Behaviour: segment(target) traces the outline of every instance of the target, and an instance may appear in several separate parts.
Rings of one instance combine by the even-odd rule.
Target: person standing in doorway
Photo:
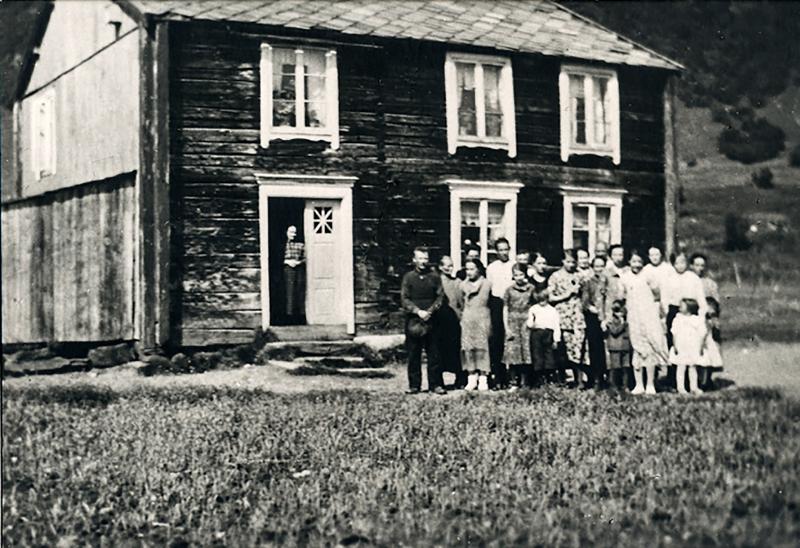
[[[438,313],[444,301],[444,294],[440,276],[429,269],[429,255],[426,248],[416,247],[413,253],[414,270],[404,275],[401,285],[401,304],[407,315],[405,328],[406,346],[408,354],[408,367],[409,395],[421,392],[421,361],[423,347],[427,356],[428,387],[430,392],[438,394],[445,394],[440,367],[440,357],[438,349]]]
[[[439,263],[440,276],[444,294],[446,299],[440,311],[439,326],[439,347],[442,366],[442,370],[456,375],[455,388],[463,388],[466,384],[466,375],[462,368],[461,361],[461,331],[460,322],[463,310],[463,294],[460,286],[460,282],[454,275],[454,265],[451,257],[443,256]]]
[[[504,305],[503,300],[506,290],[513,282],[513,275],[512,271],[514,264],[510,259],[510,244],[506,238],[501,237],[496,240],[495,247],[497,259],[488,266],[486,272],[487,279],[491,285],[490,312],[491,323],[490,352],[490,359],[495,388],[507,388],[507,376],[503,362],[505,335],[503,316]]]
[[[287,324],[298,324],[303,323],[303,317],[305,313],[305,249],[303,243],[296,241],[297,235],[297,228],[291,224],[286,231],[286,243],[284,249],[284,273],[286,316]]]

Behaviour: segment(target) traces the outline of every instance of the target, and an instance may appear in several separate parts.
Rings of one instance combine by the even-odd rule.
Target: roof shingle
[[[193,20],[210,20],[254,23],[300,29],[332,30],[345,34],[369,36],[379,38],[412,38],[485,47],[501,50],[537,53],[553,56],[565,56],[616,64],[643,66],[675,70],[684,68],[678,63],[619,35],[553,2],[546,0],[297,0],[255,0],[235,2],[220,0],[191,1],[181,0],[128,0],[141,12],[168,19]]]

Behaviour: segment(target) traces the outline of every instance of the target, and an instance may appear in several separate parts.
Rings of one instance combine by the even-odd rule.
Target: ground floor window
[[[487,264],[495,259],[494,245],[497,239],[503,237],[509,241],[512,257],[516,248],[517,222],[516,218],[517,202],[517,195],[522,185],[518,183],[465,181],[461,180],[448,180],[451,198],[451,255],[457,268],[461,267],[468,242],[479,245],[481,252],[481,261]]]
[[[610,244],[620,243],[621,239],[622,192],[616,191],[585,191],[576,190],[564,192],[564,217],[563,238],[564,248],[582,248],[587,250],[591,253],[599,242]]]

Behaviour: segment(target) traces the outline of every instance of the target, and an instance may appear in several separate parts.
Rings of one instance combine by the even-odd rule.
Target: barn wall
[[[18,194],[16,175],[17,171],[15,164],[14,115],[13,107],[8,107],[4,105],[0,107],[0,196],[3,201],[16,197]]]
[[[52,341],[99,341],[128,340],[133,338],[134,234],[135,174],[131,173],[112,179],[63,190],[16,203],[2,205],[2,342],[9,343]]]
[[[114,42],[116,38],[115,29],[110,21],[120,21],[119,35],[125,34],[136,27],[136,22],[122,12],[120,8],[110,0],[70,0],[54,2],[46,33],[39,48],[39,57],[32,72],[28,90],[35,90],[49,83],[65,71],[76,66],[104,47]]]
[[[626,247],[663,241],[663,72],[619,67],[622,163],[614,166],[610,158],[572,156],[567,164],[560,160],[558,89],[559,60],[536,55],[513,55],[518,155],[511,160],[505,151],[460,148],[454,156],[447,153],[443,66],[447,47],[414,41],[376,42],[370,47],[337,43],[338,56],[341,148],[333,152],[325,144],[300,141],[272,142],[268,149],[259,149],[259,44],[266,35],[259,27],[198,25],[177,27],[172,34],[173,86],[171,100],[173,188],[182,203],[175,206],[181,218],[177,260],[182,264],[179,299],[184,330],[202,331],[214,342],[248,337],[259,323],[258,192],[254,171],[357,176],[354,192],[354,247],[357,330],[398,328],[399,279],[408,268],[412,247],[422,244],[430,246],[433,260],[450,251],[449,194],[445,178],[523,182],[518,201],[518,247],[543,250],[554,263],[561,248],[563,208],[560,185],[624,189],[623,231]]]
[[[20,103],[19,149],[21,166],[22,196],[26,197],[84,183],[103,179],[138,169],[139,147],[139,58],[138,31],[134,29],[116,42],[76,65],[60,65],[65,72],[39,89],[32,83],[28,88],[28,94]],[[50,89],[55,89],[56,166],[54,174],[37,179],[31,164],[31,113],[33,100]],[[45,37],[47,43],[52,32],[59,36],[58,1]],[[41,63],[56,61],[49,57],[52,50],[43,46],[34,74]],[[90,20],[85,28],[76,25],[72,31],[76,34],[91,31]]]

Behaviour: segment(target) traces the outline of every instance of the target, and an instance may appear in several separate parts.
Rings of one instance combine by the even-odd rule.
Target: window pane
[[[295,63],[296,55],[294,50],[277,48],[273,50],[273,126],[280,127],[292,127],[296,126],[295,107],[296,92],[295,81]]]
[[[461,231],[462,253],[462,262],[466,258],[464,250],[467,241],[475,245],[480,245],[479,206],[479,202],[475,201],[462,201],[460,205],[461,207]]]
[[[325,53],[315,50],[304,50],[303,57],[304,68],[305,98],[305,121],[306,127],[321,127],[325,126],[326,115],[325,102],[326,87],[325,80]]]
[[[572,133],[573,141],[578,144],[586,144],[586,115],[584,91],[584,77],[577,75],[569,75],[571,108],[572,118]]]
[[[611,243],[611,207],[598,206],[596,209],[596,238],[598,242],[602,241],[608,244]]]
[[[498,137],[502,136],[502,126],[503,120],[500,99],[500,81],[501,67],[490,65],[483,65],[484,83],[485,115],[485,126],[486,136],[491,137]]]
[[[589,230],[589,207],[585,206],[575,205],[573,208],[573,230]]]
[[[577,248],[589,250],[589,244],[589,231],[573,230],[572,234],[573,240],[573,248]]]
[[[477,124],[476,117],[474,73],[475,68],[473,64],[460,63],[456,63],[458,103],[459,135],[477,135]]]
[[[609,129],[607,116],[608,88],[608,78],[594,77],[593,87],[594,93],[594,140],[596,144],[606,144],[608,139]]]
[[[505,216],[506,202],[488,202],[488,240],[487,245],[490,250],[494,249],[494,245],[496,240],[501,237],[507,237],[505,221]]]

